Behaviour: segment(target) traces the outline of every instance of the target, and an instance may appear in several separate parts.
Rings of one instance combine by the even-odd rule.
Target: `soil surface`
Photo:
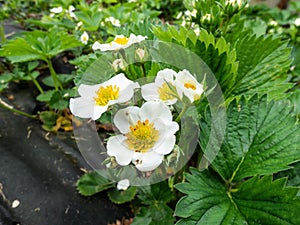
[[[90,169],[80,154],[75,142],[72,138],[72,132],[66,132],[55,135],[51,134],[47,136],[47,132],[43,131],[39,122],[31,119],[14,114],[7,110],[0,108],[0,211],[0,225],[16,224],[27,225],[106,225],[124,217],[131,218],[129,207],[124,205],[119,206],[111,203],[108,198],[105,192],[91,197],[84,197],[79,194],[76,189],[76,183],[78,179],[83,173],[81,168]],[[32,94],[31,88],[26,85],[16,85],[12,91],[0,94],[1,99],[12,105],[16,108],[30,113],[34,110],[35,104]],[[18,206],[14,208],[11,205]]]

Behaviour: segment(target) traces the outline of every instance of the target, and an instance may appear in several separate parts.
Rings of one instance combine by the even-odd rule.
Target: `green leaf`
[[[254,35],[246,35],[240,38],[235,44],[236,54],[237,60],[239,64],[235,85],[230,90],[226,90],[231,96],[242,95],[250,96],[257,93],[261,95],[268,93],[270,98],[282,98],[286,97],[285,92],[293,85],[286,83],[287,73],[291,63],[290,52],[291,54],[291,49],[287,47],[287,43],[282,41],[278,38],[273,40],[272,37],[264,37],[262,36],[258,38]]]
[[[3,73],[5,74],[1,74],[0,77],[0,84],[4,84],[7,83],[13,79],[13,74],[11,73]]]
[[[176,206],[175,215],[184,218],[175,223],[177,225],[216,224],[224,225],[233,224],[237,225],[244,224],[270,224],[274,225],[293,224],[300,224],[300,219],[298,209],[300,205],[300,199],[295,197],[297,192],[297,188],[285,188],[286,179],[281,179],[272,181],[272,176],[267,176],[260,178],[256,176],[244,182],[234,189],[230,185],[229,187],[208,170],[201,172],[191,167],[192,174],[185,174],[186,178],[188,182],[178,184],[174,187],[186,195],[180,199]]]
[[[17,39],[9,41],[5,44],[3,46],[1,50],[0,48],[0,56],[5,57],[7,57],[12,63],[29,61],[36,60],[44,60],[45,62],[46,58],[45,55],[41,52],[33,48],[30,44],[31,43],[27,43],[25,39],[21,38],[17,38]]]
[[[138,213],[134,219],[132,224],[130,225],[142,225],[140,224],[147,225],[158,225],[156,224],[163,225],[167,225],[174,224],[173,210],[168,206],[164,203],[157,203],[147,207],[143,207],[140,209],[140,213]]]
[[[65,85],[69,83],[73,80],[74,77],[70,74],[58,74],[57,76],[60,81],[63,85]],[[44,77],[43,82],[44,84],[50,87],[55,87],[53,80],[51,76],[49,76],[45,78]]]
[[[77,184],[77,188],[79,192],[79,193],[85,196],[90,196],[107,189],[114,187],[114,184],[110,181],[99,174],[99,172],[95,171],[92,172],[84,174],[78,181]]]
[[[280,101],[276,101],[267,102],[267,96],[260,98],[254,96],[247,103],[243,97],[239,102],[233,100],[230,104],[227,111],[227,125],[225,135],[219,151],[215,159],[210,158],[209,149],[206,152],[208,159],[213,160],[212,164],[213,168],[217,171],[224,180],[235,181],[258,174],[263,175],[271,174],[280,171],[290,169],[289,164],[293,163],[300,160],[300,126],[297,122],[295,117],[292,112],[293,108],[289,102]],[[210,112],[208,110],[205,117],[200,124],[201,128],[200,143],[202,149],[206,149],[209,138],[211,122]]]
[[[65,99],[64,98],[60,92],[58,91],[57,91],[53,93],[50,100],[48,104],[49,104],[49,107],[53,109],[60,110],[66,109],[69,105],[69,101]]]
[[[51,127],[55,125],[56,123],[56,119],[57,121],[58,116],[55,112],[51,111],[44,111],[39,114],[40,121],[41,120],[45,126],[47,126]]]
[[[138,197],[141,201],[142,199],[143,204],[147,204],[149,205],[153,204],[157,202],[162,202],[167,203],[173,199],[174,198],[173,194],[168,185],[166,182],[162,182],[147,186],[143,186],[140,188]]]
[[[182,27],[177,31],[176,28],[169,26],[167,30],[163,30],[162,28],[153,28],[153,32],[160,40],[168,42],[172,42],[183,46],[187,49],[198,55],[206,64],[213,73],[220,85],[224,93],[225,97],[227,97],[226,90],[230,90],[235,83],[237,70],[238,70],[238,63],[236,60],[236,53],[234,49],[226,42],[224,38],[216,39],[213,34],[207,32],[206,30],[202,29],[198,38],[193,31],[192,31]],[[184,59],[185,65],[187,61],[188,62],[194,64],[196,59],[193,57],[190,59]],[[174,54],[176,55],[180,55],[180,53],[175,53],[173,49],[170,57],[174,58]],[[186,65],[186,68],[190,67],[192,68],[195,66]],[[174,65],[181,65],[179,62]],[[193,56],[192,54],[188,53],[189,56]],[[166,54],[165,51],[160,51]],[[166,51],[170,53],[170,50]],[[200,65],[199,67],[204,67]],[[183,60],[179,58],[181,61]]]
[[[56,31],[58,30],[54,29],[50,31],[41,31],[39,30],[24,32],[23,37],[16,38],[5,43],[0,51],[0,56],[6,57],[14,63],[18,62],[22,62],[36,60],[41,60],[46,61],[64,51],[75,47],[82,46],[82,43],[73,36],[61,31]]]
[[[43,102],[47,102],[50,101],[53,95],[56,91],[57,90],[51,90],[46,92],[45,92],[38,95],[36,99],[39,101]]]
[[[109,199],[114,203],[118,204],[122,204],[129,201],[133,200],[137,192],[137,188],[135,187],[129,187],[128,189],[123,191],[116,189],[116,188],[109,191],[108,194]]]

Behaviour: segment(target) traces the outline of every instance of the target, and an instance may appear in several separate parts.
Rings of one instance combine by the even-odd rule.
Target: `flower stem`
[[[148,76],[146,74],[145,64],[143,63],[141,63],[141,68],[143,73],[143,77],[144,77]]]
[[[37,119],[39,118],[35,115],[32,115],[27,113],[20,110],[15,109],[10,105],[5,102],[0,98],[0,107],[11,111],[14,113],[16,113],[23,116],[33,119]]]
[[[31,79],[39,91],[40,93],[44,93],[44,91],[38,82],[32,75],[30,72],[28,73]]]
[[[175,120],[175,121],[179,123],[182,117],[189,107],[189,106],[190,105],[185,103],[183,109],[182,110]]]
[[[51,76],[53,80],[55,88],[55,90],[59,90],[59,89],[63,90],[62,84],[61,83],[53,67],[51,59],[48,59],[47,62]]]

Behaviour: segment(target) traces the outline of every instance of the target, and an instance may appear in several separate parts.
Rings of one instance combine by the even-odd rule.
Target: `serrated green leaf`
[[[5,44],[4,44],[0,50],[0,56],[5,57],[7,57],[12,63],[29,61],[36,60],[46,60],[46,59],[45,55],[41,52],[35,49],[28,43],[22,38],[17,38],[17,39],[9,41]]]
[[[247,102],[243,97],[239,102],[233,101],[229,106],[227,112],[227,125],[223,142],[219,151],[212,163],[213,168],[222,176],[224,180],[237,181],[247,177],[253,176],[257,174],[264,175],[270,174],[290,168],[289,164],[300,160],[300,127],[292,113],[292,105],[288,102],[276,101],[267,102],[267,96],[260,98],[255,96]],[[209,139],[211,118],[208,110],[205,117],[201,124],[200,144],[203,150],[206,148]],[[206,153],[209,157],[209,148]]]
[[[291,54],[291,49],[287,47],[287,43],[283,42],[278,38],[273,40],[271,36],[265,38],[262,36],[258,38],[254,35],[249,35],[247,34],[235,43],[235,47],[239,64],[235,85],[230,90],[226,90],[227,93],[234,96],[239,95],[245,95],[250,96],[257,93],[263,94],[272,93],[269,97],[272,98],[276,98],[285,97],[285,91],[292,87],[292,85],[285,82],[287,76],[287,72],[291,63],[290,52]],[[283,84],[287,84],[284,89],[278,90],[278,86]]]
[[[69,105],[69,101],[65,99],[64,98],[60,92],[58,91],[57,91],[53,93],[49,102],[48,103],[50,108],[58,110],[62,110],[67,108]]]
[[[37,30],[25,32],[23,34],[24,37],[20,37],[9,41],[3,45],[0,51],[0,56],[6,57],[14,63],[18,62],[22,62],[36,60],[41,60],[46,61],[51,58],[68,49],[74,48],[82,45],[82,43],[73,36],[67,34],[61,31],[57,32],[58,31],[54,29],[50,31],[43,31]]]
[[[187,35],[183,30],[187,28],[181,28],[177,31],[176,28],[169,26],[167,30],[163,30],[162,28],[158,28],[154,29],[154,33],[159,39],[163,41],[172,42],[183,46],[187,49],[184,56],[191,56],[191,59],[186,59],[184,60],[186,68],[193,68],[193,66],[187,64],[187,62],[191,63],[195,63],[195,57],[191,54],[187,53],[189,50],[198,55],[206,64],[213,73],[220,85],[226,97],[226,91],[232,88],[235,82],[235,78],[238,68],[238,63],[236,60],[236,54],[235,50],[231,48],[230,44],[227,43],[224,38],[216,39],[213,34],[207,32],[206,30],[202,29],[198,38],[195,35],[193,31],[188,31],[192,34]],[[180,52],[176,53],[174,48],[172,51],[168,50],[168,51],[172,56],[166,58],[174,58],[174,54],[177,55],[181,55]],[[160,50],[165,54],[167,54],[165,50]],[[181,65],[179,62],[173,65]],[[201,64],[199,67],[203,67]]]
[[[79,192],[79,193],[85,196],[90,196],[107,189],[114,187],[114,184],[109,180],[100,175],[97,171],[94,171],[92,172],[84,174],[78,181],[77,184],[77,188]]]
[[[298,215],[298,208],[300,205],[300,199],[295,199],[297,188],[285,188],[285,179],[281,179],[273,181],[271,176],[266,176],[262,178],[254,177],[238,186],[233,190],[231,186],[227,186],[221,179],[219,179],[213,174],[206,170],[201,172],[193,168],[191,170],[192,174],[185,174],[188,182],[177,184],[175,187],[180,191],[187,195],[180,199],[176,206],[175,213],[178,217],[183,217],[176,225],[216,224],[225,225],[232,224],[236,225],[245,224],[270,224],[274,225],[293,224],[295,225],[300,223],[300,218]]]
[[[110,189],[112,190],[108,191],[108,196],[110,200],[114,203],[118,204],[122,204],[129,201],[133,200],[137,192],[137,188],[135,187],[130,187],[126,190],[122,191],[115,188],[116,189]]]
[[[167,203],[174,198],[173,194],[170,189],[167,183],[165,182],[159,182],[161,183],[157,183],[150,186],[144,186],[140,188],[138,197],[141,201],[142,199],[143,204],[147,204],[150,205],[155,203],[156,202],[163,202]]]

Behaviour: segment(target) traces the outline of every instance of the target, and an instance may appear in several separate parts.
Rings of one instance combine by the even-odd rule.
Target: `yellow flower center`
[[[184,87],[188,89],[196,90],[196,86],[194,84],[190,83],[186,83],[185,82]]]
[[[120,45],[126,45],[128,43],[129,39],[130,38],[122,37],[119,37],[115,38],[114,42],[115,42]]]
[[[119,87],[118,87],[115,85],[109,85],[105,87],[100,87],[96,93],[98,95],[93,99],[95,100],[95,104],[98,105],[102,106],[107,105],[110,100],[116,100],[119,96]]]
[[[159,131],[154,128],[154,124],[153,123],[149,123],[149,120],[146,120],[143,122],[139,120],[135,125],[131,126],[130,125],[130,130],[131,131],[124,135],[127,137],[126,143],[130,149],[135,151],[136,152],[146,152],[156,144],[154,143],[158,140],[159,136]]]
[[[176,95],[174,93],[170,88],[171,85],[173,88],[173,85],[165,83],[163,83],[161,87],[158,88],[158,91],[159,97],[162,101],[166,101],[169,100],[174,99]]]

